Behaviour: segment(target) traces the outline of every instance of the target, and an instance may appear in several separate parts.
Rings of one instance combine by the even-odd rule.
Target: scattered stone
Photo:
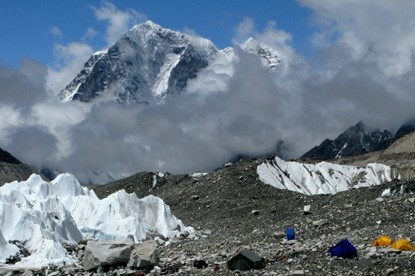
[[[303,213],[304,215],[308,215],[311,214],[310,209],[311,209],[311,205],[305,205],[303,208]]]
[[[274,232],[273,235],[274,238],[279,239],[283,238],[287,235],[283,232]]]
[[[132,268],[143,268],[152,267],[158,265],[160,261],[158,253],[156,244],[155,242],[150,240],[147,240],[143,242],[135,245],[128,262],[127,267]]]
[[[88,241],[85,251],[83,261],[83,265],[85,270],[92,270],[104,265],[108,266],[111,265],[126,265],[129,261],[132,250],[134,245],[130,238],[122,241]]]
[[[202,260],[194,260],[193,264],[193,268],[194,267],[198,269],[204,269],[208,267],[208,263],[207,265],[206,261]]]
[[[392,275],[394,273],[394,269],[392,268],[390,268],[386,270],[386,275]]]
[[[305,275],[305,274],[304,270],[293,270],[295,271],[291,271],[290,274],[291,275]]]
[[[411,203],[414,203],[415,202],[415,198],[410,198],[407,200]]]
[[[313,222],[311,223],[315,226],[321,226],[325,225],[329,223],[329,220],[325,219],[321,219]]]
[[[387,189],[386,189],[382,192],[381,197],[390,197],[391,195],[391,189],[389,188]]]

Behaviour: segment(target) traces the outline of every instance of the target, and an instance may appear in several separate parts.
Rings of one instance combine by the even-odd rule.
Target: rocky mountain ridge
[[[385,149],[391,144],[394,136],[390,131],[386,130],[382,131],[378,129],[373,129],[367,126],[361,121],[355,125],[350,127],[333,140],[327,139],[323,141],[320,145],[313,148],[300,157],[306,159],[306,158],[320,160],[326,160],[350,156],[359,155],[374,151]]]
[[[234,48],[229,47],[219,51],[210,40],[164,28],[150,21],[134,26],[117,41],[106,50],[99,51],[92,55],[78,75],[59,94],[59,98],[64,101],[77,100],[84,102],[89,102],[99,96],[125,104],[137,103],[141,104],[162,103],[167,95],[178,95],[184,90],[189,80],[196,78],[198,73],[215,60],[218,56],[232,62],[237,60],[237,54]],[[270,71],[274,71],[277,65],[282,62],[275,50],[251,38],[239,46],[241,50],[259,56]]]
[[[108,89],[113,89],[114,97],[119,103],[149,103],[154,100],[161,101],[168,94],[175,95],[180,93],[186,85],[189,79],[196,77],[198,71],[205,67],[214,57],[217,50],[213,43],[205,39],[162,28],[150,21],[133,27],[116,42],[106,50],[95,53],[86,63],[84,68],[78,75],[65,89],[60,92],[59,96],[63,101],[76,100],[88,102]]]

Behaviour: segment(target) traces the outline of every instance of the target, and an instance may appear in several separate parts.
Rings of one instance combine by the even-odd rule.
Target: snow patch
[[[257,167],[257,172],[261,181],[279,189],[285,189],[309,195],[322,194],[333,194],[353,188],[372,186],[381,184],[392,180],[393,173],[390,167],[382,164],[371,163],[364,167],[359,167],[334,164],[326,162],[322,162],[315,164],[310,164],[291,161],[287,162],[277,157],[271,162],[264,162]]]
[[[155,97],[159,97],[163,96],[168,89],[168,84],[170,77],[172,71],[180,61],[182,56],[178,54],[171,53],[166,55],[163,65],[160,69],[160,71],[156,78],[153,86],[152,87],[153,96]]]

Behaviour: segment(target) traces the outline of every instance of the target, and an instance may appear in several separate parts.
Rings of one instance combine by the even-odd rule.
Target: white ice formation
[[[360,167],[335,164],[326,162],[322,162],[314,164],[310,164],[292,161],[287,162],[277,157],[271,162],[268,161],[261,164],[257,168],[257,172],[261,181],[265,183],[280,189],[285,189],[309,195],[324,194],[333,194],[353,188],[372,186],[381,184],[390,181],[394,178],[394,172],[390,167],[382,164],[374,163],[369,164],[365,167]]]
[[[23,242],[31,255],[23,258],[17,265],[24,266],[43,266],[52,263],[60,265],[75,263],[75,259],[65,250],[64,244],[74,244],[82,239],[111,240],[125,239],[128,235],[132,235],[136,241],[145,239],[148,232],[156,232],[170,238],[177,236],[184,231],[193,232],[192,228],[184,226],[182,222],[172,215],[169,207],[159,198],[151,195],[139,200],[135,194],[127,194],[123,189],[103,199],[99,199],[93,191],[81,186],[74,176],[70,174],[61,174],[51,182],[46,182],[38,175],[32,175],[27,181],[7,183],[0,188],[0,263],[4,263],[9,256],[15,254],[19,251],[16,245],[8,242],[15,240]]]

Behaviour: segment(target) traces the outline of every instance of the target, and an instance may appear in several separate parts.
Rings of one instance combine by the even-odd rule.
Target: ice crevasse
[[[123,189],[100,200],[93,191],[81,186],[73,175],[67,173],[59,175],[54,181],[46,182],[38,175],[33,174],[27,181],[7,183],[0,188],[0,263],[4,263],[8,257],[19,252],[17,246],[9,241],[18,241],[24,244],[31,255],[22,259],[17,265],[28,266],[41,266],[53,263],[60,265],[70,264],[75,262],[74,258],[65,250],[64,245],[76,243],[82,239],[107,240],[114,240],[125,239],[128,235],[132,235],[136,241],[143,240],[149,231],[158,233],[166,237],[170,238],[180,235],[183,231],[194,232],[193,228],[184,226],[180,220],[173,216],[169,208],[162,199],[151,195],[141,199],[134,194],[128,194]]]

